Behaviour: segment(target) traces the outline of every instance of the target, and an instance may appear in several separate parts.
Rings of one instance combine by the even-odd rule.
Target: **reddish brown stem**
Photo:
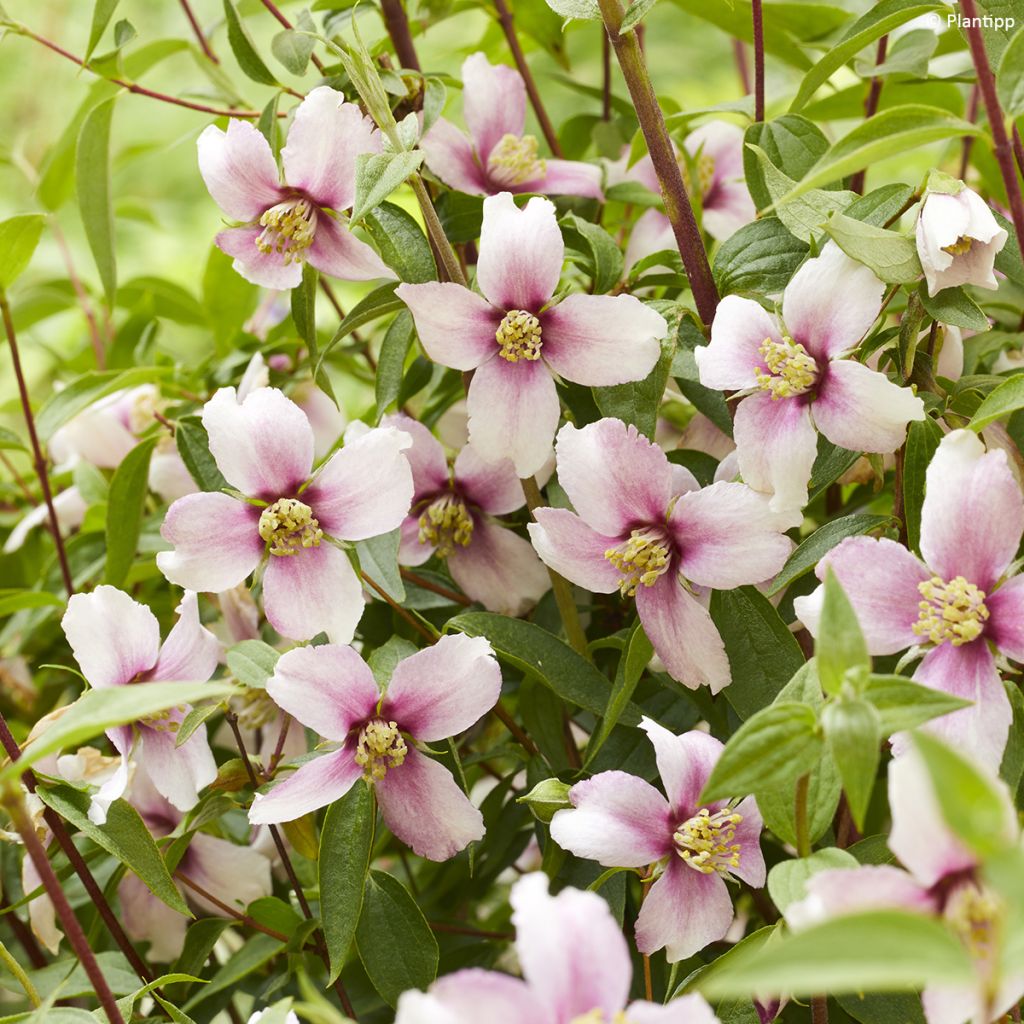
[[[0,452],[0,461],[11,474],[12,478],[21,491],[27,502],[33,507],[38,504],[36,499],[19,473],[14,465],[6,455]]]
[[[754,76],[755,122],[763,122],[765,117],[764,49],[763,28],[763,13],[761,0],[752,0],[753,40],[755,72]]]
[[[15,937],[23,948],[32,968],[37,969],[46,966],[47,961],[29,927],[10,909],[11,905],[6,898],[0,898],[0,909],[3,913],[1,919],[8,924]]]
[[[1012,137],[1013,149],[1017,167],[1021,174],[1024,175],[1024,145],[1022,141],[1020,133],[1015,123],[1012,130]]]
[[[382,14],[385,26],[401,67],[421,72],[421,66],[418,59],[409,23],[402,0],[381,0]]]
[[[203,31],[190,6],[189,0],[180,0],[180,3],[201,48],[205,56],[214,64],[219,64],[219,59],[213,51]]]
[[[974,135],[968,135],[963,139],[961,160],[959,174],[959,179],[965,179],[967,172],[971,153],[975,139]],[[971,89],[969,97],[966,118],[972,124],[977,120],[980,92],[976,83]]]
[[[869,119],[874,116],[878,108],[883,81],[880,77],[875,76],[871,80],[868,93],[864,103],[865,119]],[[851,180],[850,189],[859,194],[863,194],[865,182],[866,168],[856,173]],[[876,67],[881,65],[886,58],[888,39],[888,35],[883,35],[878,42],[876,54]]]
[[[394,600],[382,586],[365,573],[361,572],[361,578],[391,607],[393,611],[401,617],[431,644],[437,641],[437,637],[413,615]]]
[[[514,718],[499,701],[493,709],[494,716],[498,718],[516,740],[530,756],[538,755],[538,749],[531,739],[519,725]]]
[[[748,61],[746,48],[742,40],[738,38],[733,38],[733,49],[736,66],[739,77],[741,89],[744,96],[749,95],[751,91],[751,86]]]
[[[264,6],[275,18],[283,27],[289,30],[293,30],[294,26],[289,20],[276,6],[271,0],[262,0]],[[311,56],[311,61],[320,73],[323,74],[325,70],[324,65],[319,57],[314,53]]]
[[[400,572],[403,579],[422,589],[427,590],[463,606],[468,606],[473,603],[468,597],[442,585],[433,582],[405,568],[401,568]]]
[[[191,878],[179,871],[175,871],[175,877],[204,900],[208,902],[219,910],[226,916],[233,919],[246,926],[274,938],[283,943],[289,943],[290,937],[266,926],[256,920],[225,903],[203,888]]]
[[[612,105],[611,70],[611,47],[607,32],[601,31],[602,43],[602,120],[611,121]]]

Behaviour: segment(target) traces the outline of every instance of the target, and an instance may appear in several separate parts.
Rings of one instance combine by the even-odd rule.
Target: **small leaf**
[[[582,242],[589,260],[585,268],[590,275],[593,283],[593,293],[604,294],[616,286],[621,278],[623,269],[623,256],[619,246],[609,233],[601,227],[570,213],[563,217],[560,223],[569,235],[567,242],[575,248],[581,248],[577,243]]]
[[[223,710],[222,704],[217,703],[195,706],[188,712],[180,724],[179,728],[175,734],[175,747],[182,747],[207,720]]]
[[[620,35],[624,35],[634,30],[653,7],[658,0],[631,0],[619,29]]]
[[[226,660],[228,669],[238,681],[249,687],[263,689],[274,672],[281,653],[259,639],[247,639],[236,644],[227,651]]]
[[[202,491],[210,492],[222,490],[229,486],[219,469],[210,451],[208,435],[199,415],[188,415],[177,420],[175,436],[176,446],[188,471]]]
[[[12,614],[17,611],[30,608],[53,607],[63,607],[65,602],[59,597],[46,591],[10,589],[12,590],[0,590],[0,617]]]
[[[981,309],[961,286],[941,290],[934,296],[929,295],[923,282],[919,294],[922,304],[929,315],[940,323],[949,324],[976,332],[983,332],[990,329],[989,321]]]
[[[405,599],[405,591],[398,564],[398,557],[401,540],[401,530],[397,527],[395,530],[355,543],[355,549],[362,570],[376,583],[381,586],[391,599],[401,604]]]
[[[649,438],[654,439],[659,411],[675,353],[674,339],[666,338],[661,340],[661,356],[647,377],[642,380],[604,387],[594,387],[592,391],[597,406],[604,415],[617,418],[630,425],[636,426],[638,430]]]
[[[865,681],[871,666],[871,659],[855,612],[833,570],[828,568],[824,584],[824,598],[815,649],[815,658],[822,687],[826,694],[838,694],[845,681],[855,680],[859,672]]]
[[[156,437],[141,442],[128,453],[116,470],[110,484],[106,528],[106,558],[104,582],[119,587],[125,581],[134,559],[141,527],[143,508],[148,488],[148,474],[151,457],[157,443]]]
[[[742,227],[721,244],[715,255],[713,273],[721,294],[770,294],[782,291],[808,253],[808,244],[791,233],[776,216],[759,219]]]
[[[385,263],[405,282],[418,283],[437,280],[437,273],[433,255],[426,237],[417,221],[406,211],[392,203],[384,202],[370,210],[363,219],[364,227],[371,237]]]
[[[921,520],[927,468],[942,438],[942,430],[934,419],[927,417],[923,420],[910,422],[904,454],[903,475],[903,509],[908,548],[919,552]]]
[[[251,37],[244,25],[232,0],[223,0],[224,11],[229,43],[240,68],[245,75],[258,83],[266,85],[278,85],[276,78],[259,55]]]
[[[117,288],[116,257],[114,237],[114,218],[110,195],[110,130],[116,96],[91,109],[83,122],[79,133],[76,154],[76,186],[80,212],[85,231],[105,292],[108,304],[112,306]]]
[[[96,0],[93,10],[93,16],[88,41],[83,59],[84,63],[88,63],[118,5],[119,0]]]
[[[390,406],[398,399],[404,375],[405,361],[415,336],[414,324],[411,312],[404,310],[395,317],[384,336],[378,358],[375,386],[377,421],[385,414]]]
[[[897,232],[865,223],[836,212],[825,222],[825,231],[847,255],[871,269],[879,279],[887,283],[900,284],[917,280],[923,274],[915,242]]]
[[[822,714],[822,723],[828,745],[839,771],[854,822],[859,830],[863,830],[864,820],[876,778],[880,757],[881,728],[880,715],[868,700],[854,699],[833,702],[826,706]]]
[[[928,686],[924,686],[898,675],[873,675],[869,677],[861,696],[874,706],[879,715],[881,735],[885,737],[917,727],[932,719],[971,705],[971,702]]]
[[[27,267],[38,244],[45,221],[41,214],[26,214],[12,217],[0,223],[0,290],[6,290]]]
[[[423,161],[423,153],[418,150],[392,153],[361,154],[357,157],[355,198],[350,218],[353,223],[360,221],[367,213],[386,199],[415,172]]]
[[[1004,418],[1024,407],[1024,374],[1014,374],[988,394],[974,414],[968,425],[971,430],[979,431],[997,420]]]
[[[305,32],[289,29],[276,34],[271,41],[271,50],[274,55],[289,72],[298,76],[304,76],[317,41]]]
[[[1000,102],[1005,116],[1015,119],[1024,114],[1024,33],[1016,32],[1012,37],[1000,60],[997,83]]]
[[[785,913],[788,906],[804,898],[806,894],[806,883],[817,873],[824,870],[854,868],[858,866],[856,858],[845,850],[832,847],[816,851],[807,857],[785,860],[775,865],[768,874],[767,883],[769,895],[780,912]]]

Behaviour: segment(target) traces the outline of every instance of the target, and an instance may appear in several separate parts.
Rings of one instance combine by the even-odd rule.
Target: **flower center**
[[[496,330],[495,339],[500,347],[499,356],[512,364],[522,359],[533,361],[539,359],[542,346],[542,329],[538,318],[529,312],[521,310],[512,310],[507,312]]]
[[[764,371],[759,367],[754,368],[759,388],[769,391],[773,400],[805,394],[813,386],[818,374],[817,363],[804,346],[785,335],[780,342],[766,337],[758,349],[769,372]]]
[[[238,698],[240,706],[237,713],[239,723],[245,728],[254,730],[262,727],[274,720],[279,709],[264,689],[256,688],[246,688]]]
[[[520,185],[531,180],[544,177],[546,173],[546,162],[538,156],[538,140],[532,135],[517,136],[507,132],[499,141],[492,150],[488,158],[487,169],[489,177],[496,183],[507,185]]]
[[[179,705],[174,707],[155,712],[143,718],[139,719],[139,723],[158,732],[174,734],[178,732],[181,722],[175,715],[184,716],[188,711],[187,705]]]
[[[1001,933],[1004,914],[1002,905],[990,892],[973,884],[966,884],[953,893],[945,908],[945,916],[947,921],[975,959],[985,961],[995,953]]]
[[[967,253],[971,250],[974,239],[969,236],[959,236],[956,241],[949,245],[942,247],[942,250],[954,257],[963,255]]]
[[[742,820],[742,815],[724,809],[712,814],[707,808],[702,808],[699,812],[678,827],[673,837],[679,855],[687,865],[702,873],[709,874],[716,872],[725,875],[740,865],[741,845],[734,842],[737,826]]]
[[[628,540],[615,547],[606,550],[605,557],[620,573],[620,593],[625,597],[635,595],[638,585],[652,586],[669,567],[670,549],[667,539],[661,530],[648,527],[632,531]]]
[[[624,1011],[616,1012],[610,1019],[605,1015],[605,1011],[599,1008],[597,1008],[574,1018],[568,1024],[629,1024]]]
[[[386,722],[381,719],[374,719],[368,723],[359,734],[354,761],[363,768],[363,777],[369,782],[379,781],[384,778],[389,768],[396,768],[403,764],[408,750],[406,743],[395,721]]]
[[[267,254],[275,253],[284,255],[284,263],[300,262],[313,241],[317,223],[317,212],[315,206],[303,197],[284,201],[266,210],[260,218],[259,223],[264,229],[256,239],[256,245],[260,252]]]
[[[929,580],[919,583],[918,588],[924,600],[919,602],[919,619],[912,627],[914,632],[936,645],[949,641],[956,647],[973,641],[979,637],[990,614],[984,602],[986,594],[960,575],[946,583],[937,575]]]
[[[309,506],[295,499],[282,498],[264,509],[260,517],[258,529],[260,537],[268,544],[270,554],[278,556],[291,556],[298,553],[299,549],[319,546],[323,533]]]
[[[453,494],[447,494],[431,502],[419,518],[419,544],[433,544],[439,557],[446,558],[452,554],[456,545],[463,547],[468,546],[472,538],[474,524],[464,502]]]
[[[698,182],[699,194],[703,196],[709,191],[713,182],[715,170],[715,160],[711,155],[701,151],[695,160]],[[677,160],[687,193],[692,196],[694,193],[690,165],[686,156],[680,153]]]

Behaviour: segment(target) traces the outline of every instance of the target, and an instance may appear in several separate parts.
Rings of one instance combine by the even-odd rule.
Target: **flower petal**
[[[307,255],[308,262],[315,268],[323,273],[343,281],[365,281],[395,277],[394,273],[371,246],[357,237],[346,224],[322,212],[318,217],[315,234]]]
[[[210,749],[205,725],[200,725],[187,741],[180,746],[176,746],[176,732],[142,725],[139,730],[140,748],[139,757],[158,792],[181,811],[188,811],[197,804],[199,792],[217,778],[217,767]]]
[[[697,346],[694,351],[701,383],[706,387],[722,390],[743,390],[757,385],[756,369],[765,367],[759,348],[766,340],[781,341],[781,332],[775,319],[758,303],[751,299],[731,295],[723,298],[717,308],[712,325],[710,343],[706,346]]]
[[[522,980],[493,971],[470,968],[440,977],[431,987],[429,997],[437,1002],[435,1008],[452,1015],[452,1024],[477,1024],[482,1021],[492,1024],[546,1024],[549,1019],[536,997]],[[396,1024],[442,1024],[438,1017],[432,1015],[407,1019],[403,1014],[404,994],[399,1003]]]
[[[760,844],[763,822],[755,797],[750,796],[741,801],[735,809],[741,820],[736,826],[735,843],[739,845],[740,862],[738,867],[731,869],[731,873],[753,887],[761,887],[765,884],[767,871]]]
[[[212,125],[203,130],[197,141],[199,171],[213,199],[230,219],[244,222],[257,220],[264,210],[276,204],[280,198],[279,175],[269,143],[256,127],[249,122],[231,119],[226,132]]]
[[[160,650],[158,661],[148,677],[153,680],[188,681],[205,682],[212,676],[220,659],[221,645],[214,634],[202,626],[199,617],[197,596],[194,592],[186,591],[177,610],[179,618]]]
[[[355,762],[352,747],[345,747],[307,762],[292,773],[280,778],[267,794],[256,793],[248,815],[252,824],[275,824],[294,820],[331,803],[345,795],[360,778],[362,770]]]
[[[649,718],[644,717],[640,724],[654,747],[658,771],[668,796],[673,818],[676,822],[692,817],[702,806],[698,798],[723,750],[723,743],[706,733],[696,730],[679,735],[674,734]]]
[[[189,878],[224,904],[242,912],[254,900],[272,895],[271,865],[269,859],[256,850],[197,831],[192,837],[180,866]],[[224,910],[190,889],[189,898],[196,906],[210,914],[227,916]]]
[[[409,435],[413,443],[404,450],[404,454],[410,465],[414,487],[414,500],[446,490],[450,484],[448,463],[443,445],[426,426],[404,414],[386,415],[381,421],[381,427],[391,427]],[[517,478],[515,484],[522,499],[522,492]]]
[[[577,515],[565,509],[539,508],[534,513],[537,522],[529,524],[528,529],[533,546],[545,564],[572,582],[594,593],[611,593],[619,589],[620,573],[604,554],[618,543],[619,538],[598,534]]]
[[[467,58],[462,66],[463,90],[463,114],[481,161],[485,164],[491,151],[504,135],[522,136],[525,124],[526,96],[525,86],[518,72],[506,65],[492,65],[481,51]]]
[[[990,620],[986,632],[987,637],[1001,653],[1018,662],[1024,662],[1024,576],[1015,576],[986,597],[985,603],[990,613]]]
[[[474,152],[471,140],[450,122],[443,118],[439,118],[418,144],[425,155],[426,165],[450,188],[472,195],[489,195],[490,188]]]
[[[625,254],[624,266],[628,271],[636,263],[657,252],[676,249],[676,242],[671,223],[666,215],[658,209],[652,208],[645,211],[638,219],[631,232]]]
[[[121,919],[130,938],[137,942],[149,942],[146,959],[160,963],[168,963],[177,959],[183,950],[189,918],[169,907],[154,895],[136,875],[127,873],[118,886],[118,894],[121,910]]]
[[[259,249],[256,243],[263,229],[258,226],[230,228],[218,233],[214,241],[222,251],[233,258],[233,269],[246,280],[261,287],[277,290],[291,290],[301,283],[302,267],[299,261],[286,262],[282,253],[276,251],[264,252]]]
[[[545,162],[545,173],[543,177],[534,182],[528,182],[521,186],[522,191],[535,191],[550,195],[570,195],[602,200],[601,169],[595,165],[580,161],[572,161],[548,158]]]
[[[431,359],[443,365],[463,371],[474,369],[496,354],[498,346],[495,336],[502,314],[494,309],[485,299],[459,284],[429,282],[420,284],[401,284],[395,291],[412,312],[417,332],[424,350]]]
[[[674,998],[664,1006],[643,1001],[634,1002],[626,1009],[626,1019],[633,1024],[721,1024],[703,997],[697,993]]]
[[[490,515],[499,516],[518,510],[525,502],[525,497],[513,464],[506,459],[495,462],[486,462],[471,445],[466,444],[455,459],[453,476],[457,488],[469,502]]]

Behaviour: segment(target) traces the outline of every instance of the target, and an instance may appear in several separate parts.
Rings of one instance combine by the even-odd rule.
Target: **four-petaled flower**
[[[361,778],[373,786],[385,822],[391,832],[421,856],[437,861],[448,859],[484,834],[483,818],[446,768],[420,751],[419,745],[439,741],[467,730],[496,705],[502,676],[487,640],[452,634],[399,662],[383,694],[366,662],[350,647],[327,645],[294,649],[281,657],[266,688],[273,700],[299,722],[342,746],[305,764],[275,784],[267,794],[257,794],[248,816],[255,825],[290,821],[339,799]]]
[[[720,303],[713,323],[710,345],[695,348],[701,383],[710,388],[744,392],[735,413],[734,434],[742,479],[754,489],[772,493],[772,508],[777,510],[801,508],[808,502],[807,486],[817,451],[817,430],[837,446],[859,452],[890,453],[904,442],[908,421],[924,419],[923,402],[908,388],[900,388],[881,373],[843,356],[856,346],[881,311],[884,285],[870,269],[848,257],[830,241],[819,256],[805,262],[784,290],[781,323],[754,300],[730,295]]]
[[[756,888],[764,885],[766,868],[760,848],[762,820],[753,797],[748,797],[734,807],[723,801],[702,805],[699,797],[724,746],[706,733],[693,731],[677,736],[645,717],[640,723],[654,747],[659,772],[668,799],[645,780],[621,771],[606,771],[576,785],[568,792],[572,807],[557,812],[551,822],[551,837],[564,849],[608,867],[638,868],[656,865],[659,876],[645,898],[636,923],[636,940],[640,951],[648,956],[665,947],[669,963],[685,959],[726,935],[735,915],[725,879],[735,877]]]
[[[262,599],[267,619],[282,636],[305,641],[324,630],[334,642],[349,643],[363,611],[362,585],[346,553],[331,540],[351,542],[371,538],[398,528],[409,510],[413,491],[412,473],[403,451],[410,443],[408,436],[392,428],[370,429],[335,453],[311,476],[315,439],[306,415],[277,388],[256,388],[239,404],[233,388],[221,388],[204,406],[202,416],[212,454],[225,480],[245,497],[241,500],[221,492],[194,493],[178,499],[169,507],[161,532],[174,550],[157,554],[158,567],[171,582],[202,592],[222,592],[244,581],[267,556]]]

